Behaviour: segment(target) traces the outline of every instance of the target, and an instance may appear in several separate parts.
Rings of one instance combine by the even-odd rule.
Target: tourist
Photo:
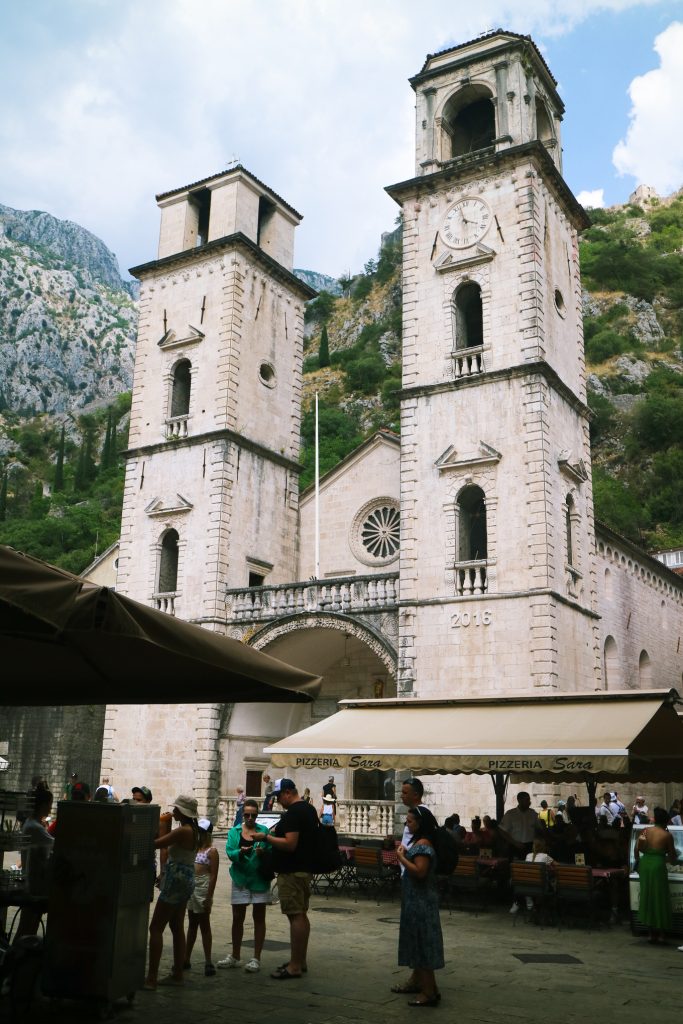
[[[434,971],[444,966],[443,938],[440,924],[438,894],[436,882],[436,852],[432,841],[439,824],[426,807],[416,806],[409,809],[406,818],[406,828],[410,837],[408,845],[401,843],[396,853],[403,869],[401,913],[399,931],[398,964],[411,968],[411,975],[407,983],[394,985],[391,990],[401,994],[415,994],[416,998],[408,1001],[410,1006],[437,1006],[441,997],[436,984]]]
[[[638,915],[639,922],[648,927],[650,944],[665,943],[665,933],[672,928],[672,912],[666,863],[677,864],[677,855],[672,835],[667,831],[668,813],[664,808],[654,807],[654,825],[644,830],[639,837],[635,847],[635,860],[640,879],[640,891]]]
[[[288,917],[290,928],[290,959],[270,975],[278,980],[300,979],[307,970],[307,953],[310,931],[308,912],[316,846],[316,835],[320,826],[315,808],[301,799],[294,782],[290,779],[280,779],[275,782],[274,795],[285,811],[273,831],[267,834],[267,842],[274,847],[275,855],[275,869],[278,875],[278,888],[281,910]]]
[[[101,787],[105,787],[107,791],[108,797],[110,801],[118,803],[119,799],[113,788],[110,783],[110,779],[109,776],[103,776],[101,783]]]
[[[420,779],[414,777],[406,780],[402,783],[401,790],[401,802],[409,809],[416,807],[424,807],[422,800],[424,792],[424,788]],[[401,842],[405,848],[409,845],[411,838],[411,834],[406,823],[403,833]],[[401,873],[403,874],[403,868],[401,865]]]
[[[138,786],[132,788],[132,797],[134,802],[139,803],[151,804],[153,799],[151,790],[145,786],[137,787]]]
[[[460,817],[456,812],[445,819],[444,825],[448,830],[452,832],[456,840],[459,844],[463,842],[467,833],[465,828],[460,824]]]
[[[322,792],[322,796],[328,795],[332,795],[336,801],[337,795],[336,791],[335,776],[329,776],[328,781],[323,787]]]
[[[211,915],[213,899],[219,867],[218,851],[212,846],[213,823],[207,818],[199,818],[198,822],[199,832],[199,844],[195,857],[195,867],[194,890],[188,904],[188,923],[184,969],[190,969],[192,951],[196,940],[198,928],[200,930],[205,961],[204,973],[207,977],[216,975],[216,969],[212,962],[212,944]]]
[[[334,797],[327,793],[323,798],[322,806],[319,813],[321,824],[327,826],[332,826],[335,824],[336,812],[336,803]]]
[[[234,826],[241,825],[243,818],[243,813],[245,798],[244,790],[243,787],[236,787],[236,814],[234,824]]]
[[[75,771],[71,773],[69,778],[66,783],[63,795],[63,799],[70,800],[73,787],[78,780],[78,773]]]
[[[538,816],[531,806],[531,799],[528,792],[522,791],[517,794],[517,807],[509,810],[504,814],[499,825],[499,831],[502,837],[508,844],[511,850],[511,856],[524,859],[531,850],[536,831]]]
[[[603,795],[601,804],[596,804],[595,815],[598,821],[604,817],[606,825],[611,825],[614,818],[618,813],[617,805],[612,803],[611,794],[606,791]]]
[[[52,808],[53,796],[51,792],[42,788],[35,791],[33,795],[33,813],[26,818],[21,829],[21,833],[27,844],[21,851],[21,862],[26,892],[32,902],[22,907],[15,942],[23,936],[36,934],[42,915],[47,909],[47,900],[49,884],[48,867],[54,844],[54,837],[48,833],[44,823]]]
[[[266,847],[267,827],[257,823],[258,805],[256,800],[249,798],[244,802],[242,823],[233,827],[227,835],[226,852],[231,862],[230,871],[232,882],[231,904],[232,908],[232,953],[217,963],[218,968],[238,968],[242,966],[241,949],[247,907],[251,905],[254,928],[254,956],[244,966],[246,971],[254,973],[259,971],[266,930],[266,906],[271,903],[270,880],[266,880],[260,870],[260,859]]]
[[[531,863],[544,863],[548,865],[552,865],[554,860],[547,850],[546,842],[544,838],[539,836],[533,840],[531,852],[527,854],[525,861]],[[529,911],[534,908],[534,899],[530,896],[526,896],[526,907]]]
[[[149,991],[156,990],[158,985],[170,985],[179,986],[183,984],[183,972],[186,956],[184,917],[187,904],[194,890],[194,862],[199,843],[199,828],[197,818],[197,800],[181,794],[174,802],[172,816],[179,826],[153,841],[155,848],[169,851],[158,898],[149,928],[150,937],[148,973],[143,988]],[[163,933],[168,923],[173,937],[173,966],[171,974],[159,980],[158,972],[163,946]]]
[[[554,827],[555,819],[555,812],[549,806],[546,800],[544,798],[540,803],[541,810],[538,814],[538,819],[549,829]]]
[[[76,781],[71,787],[69,800],[76,802],[89,802],[91,799],[91,792],[88,783],[80,781]]]
[[[273,783],[270,776],[267,774],[263,774],[264,792],[264,796],[262,808],[262,812],[266,813],[272,811],[273,799],[274,801],[273,792]]]
[[[104,786],[100,786],[95,792],[94,801],[100,803],[106,803],[113,802],[110,798],[108,787]]]

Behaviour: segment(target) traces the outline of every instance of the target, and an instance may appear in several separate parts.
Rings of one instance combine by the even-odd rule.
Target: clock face
[[[481,239],[489,227],[491,216],[489,208],[482,200],[475,198],[463,198],[454,204],[446,214],[441,231],[441,235],[448,246],[456,248],[464,248],[472,245]]]

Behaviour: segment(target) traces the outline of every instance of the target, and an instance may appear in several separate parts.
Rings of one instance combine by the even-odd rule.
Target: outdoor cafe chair
[[[555,864],[554,868],[555,888],[555,899],[558,912],[558,921],[561,926],[568,905],[586,907],[589,915],[589,922],[591,927],[595,919],[598,895],[594,885],[592,870],[589,866],[572,866]]]
[[[373,892],[379,897],[383,891],[389,891],[393,900],[393,893],[399,876],[395,868],[384,864],[381,847],[355,846],[353,853],[353,875],[359,889],[368,893]]]
[[[460,896],[470,900],[473,909],[478,907],[483,910],[487,901],[488,889],[486,880],[482,879],[480,872],[480,866],[476,858],[472,856],[461,857],[454,871],[444,879],[443,892],[450,912],[452,901],[454,897],[456,904],[460,902],[457,898]]]
[[[521,900],[526,920],[529,916],[526,902],[528,898],[533,899],[534,909],[538,915],[537,920],[541,922],[549,907],[552,891],[547,862],[513,861],[510,866],[510,878],[513,898]],[[513,924],[516,924],[516,915],[513,919]]]

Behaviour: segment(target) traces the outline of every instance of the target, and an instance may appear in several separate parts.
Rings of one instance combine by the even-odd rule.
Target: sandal
[[[276,980],[302,979],[302,974],[293,974],[289,972],[286,966],[284,966],[271,973],[270,977]]]
[[[283,964],[276,968],[276,971],[282,971],[287,969],[289,965],[289,962]],[[301,973],[303,974],[307,973],[308,968],[304,964],[301,969]]]
[[[405,985],[396,984],[390,988],[390,992],[397,994],[420,994],[422,990],[419,986],[407,984]]]
[[[438,1007],[439,1004],[440,994],[438,993],[433,996],[421,1000],[419,999],[408,1001],[407,1005],[413,1007]]]

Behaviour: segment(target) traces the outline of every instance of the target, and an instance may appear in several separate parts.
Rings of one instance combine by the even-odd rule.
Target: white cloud
[[[603,188],[592,190],[583,190],[578,193],[577,200],[584,208],[604,208],[605,204]]]
[[[655,39],[654,48],[659,57],[660,66],[633,80],[629,88],[632,105],[628,130],[625,139],[620,140],[613,152],[613,162],[619,173],[632,175],[640,183],[652,185],[661,193],[665,194],[679,188],[683,182],[683,133],[681,129],[680,103],[683,92],[683,23],[674,22]]]
[[[406,79],[420,68],[426,54],[469,39],[498,25],[539,37],[561,34],[598,10],[618,11],[657,0],[575,0],[567,6],[548,0],[482,0],[475,6],[448,0],[424,0],[419,10],[413,0],[172,0],[120,0],[116,3],[75,0],[63,7],[46,0],[34,4],[0,7],[0,21],[14,19],[9,31],[0,24],[0,57],[5,81],[15,83],[0,107],[0,202],[22,208],[40,208],[81,223],[104,239],[126,267],[155,257],[159,218],[153,195],[219,171],[234,155],[306,216],[297,234],[296,264],[335,274],[358,270],[377,249],[381,232],[391,226],[398,211],[383,186],[414,174],[414,95]]]

